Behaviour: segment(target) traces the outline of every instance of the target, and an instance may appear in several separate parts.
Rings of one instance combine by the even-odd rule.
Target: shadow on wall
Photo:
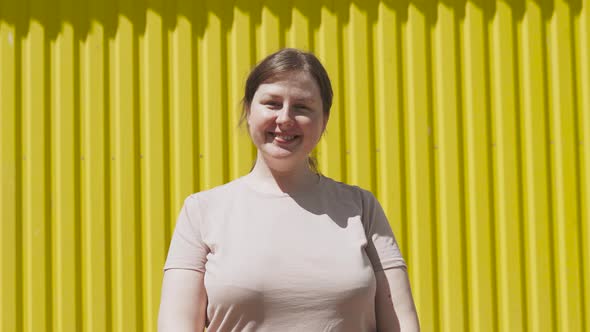
[[[348,20],[349,8],[353,5],[368,14],[369,23],[376,22],[380,3],[394,10],[403,23],[406,19],[410,3],[425,14],[428,23],[435,24],[437,19],[437,7],[441,4],[454,9],[460,19],[464,17],[466,3],[470,2],[483,10],[489,20],[494,17],[497,1],[477,0],[353,0],[345,1],[323,0],[295,0],[287,2],[282,0],[253,1],[247,0],[237,0],[233,1],[221,0],[192,1],[188,0],[165,1],[111,0],[88,0],[78,1],[70,0],[48,1],[38,0],[20,1],[0,0],[0,20],[15,26],[17,38],[27,35],[30,21],[38,21],[45,29],[48,39],[52,40],[56,38],[63,24],[70,24],[74,27],[76,37],[80,40],[85,38],[89,31],[92,22],[98,22],[104,27],[107,38],[111,38],[116,34],[119,16],[124,17],[132,22],[138,34],[142,34],[145,30],[147,9],[160,14],[165,29],[171,30],[175,29],[177,17],[185,17],[192,23],[194,36],[202,36],[208,24],[208,12],[220,18],[223,31],[228,31],[232,25],[234,8],[248,14],[254,27],[260,25],[262,9],[266,8],[279,19],[281,41],[279,45],[286,46],[285,33],[292,23],[292,13],[294,8],[308,19],[310,35],[320,25],[322,7],[336,14],[341,24],[346,24]],[[502,0],[512,8],[516,22],[522,20],[525,9],[525,0]],[[545,19],[551,18],[554,8],[554,0],[534,0],[542,10]],[[576,16],[580,13],[582,0],[564,0],[569,4],[571,15]]]

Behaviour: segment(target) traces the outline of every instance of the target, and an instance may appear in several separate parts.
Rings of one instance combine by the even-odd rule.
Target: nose
[[[293,124],[294,120],[292,116],[292,114],[291,107],[288,105],[284,105],[282,109],[278,112],[276,120],[276,123],[280,125],[286,126],[290,126]]]

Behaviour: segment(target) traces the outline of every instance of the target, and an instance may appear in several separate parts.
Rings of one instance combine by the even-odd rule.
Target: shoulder
[[[332,202],[341,209],[351,209],[357,213],[362,217],[363,223],[370,223],[374,220],[376,216],[380,216],[383,214],[382,209],[378,201],[372,192],[358,186],[346,184],[329,178],[325,178],[325,191]]]
[[[353,207],[362,214],[365,214],[367,210],[372,210],[378,203],[372,192],[356,185],[352,185],[337,181],[327,177],[324,177],[324,186],[323,191],[327,198],[341,206],[341,205]]]
[[[237,179],[232,181],[212,188],[191,194],[185,200],[185,205],[188,208],[198,209],[209,208],[220,205],[223,205],[238,196],[243,189],[242,178]]]
[[[359,202],[376,200],[372,192],[356,185],[352,185],[341,182],[328,177],[324,177],[324,189],[334,196],[343,198],[346,197],[352,199],[358,200]]]

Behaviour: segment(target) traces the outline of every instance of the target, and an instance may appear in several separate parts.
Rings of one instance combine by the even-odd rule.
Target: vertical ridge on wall
[[[579,100],[578,108],[579,112],[578,123],[580,136],[578,144],[579,148],[579,163],[581,170],[580,184],[582,189],[580,198],[582,209],[580,218],[581,226],[582,262],[583,273],[582,280],[586,281],[590,279],[590,66],[587,60],[590,55],[590,9],[586,6],[580,6],[583,8],[575,8],[579,11],[579,15],[574,18],[574,34],[579,42],[579,46],[575,55],[575,60],[579,65],[579,69],[577,72],[577,85]],[[583,282],[582,300],[583,308],[583,327],[586,330],[590,329],[590,323],[588,317],[590,317],[590,286],[587,282]]]
[[[4,331],[11,331],[22,330],[23,300],[22,273],[22,224],[15,221],[22,220],[22,200],[21,171],[22,163],[20,147],[22,143],[21,123],[20,114],[22,107],[19,97],[21,93],[20,76],[20,54],[21,50],[17,23],[0,20],[0,151],[0,220],[4,221],[0,223],[0,287],[2,291],[2,296],[0,300],[0,329]],[[15,2],[0,2],[0,16],[16,16],[19,8]]]
[[[112,316],[110,311],[112,303],[111,288],[110,229],[110,165],[111,159],[109,145],[109,117],[108,86],[109,76],[108,57],[109,49],[106,43],[106,23],[94,21],[90,23],[88,36],[80,43],[81,91],[81,112],[80,121],[82,142],[80,159],[82,160],[81,174],[82,198],[81,204],[82,278],[82,331],[104,331],[112,328]],[[95,13],[100,17],[104,17],[105,7],[96,0],[88,3],[80,18],[85,21],[90,13]]]
[[[374,182],[370,171],[374,166],[374,157],[373,148],[367,149],[366,147],[374,147],[370,143],[372,135],[370,135],[373,109],[370,104],[372,97],[370,73],[372,72],[370,55],[372,44],[372,38],[368,38],[370,34],[368,13],[364,12],[354,4],[349,6],[348,21],[344,28],[344,43],[343,47],[346,67],[344,80],[346,85],[344,91],[347,105],[343,114],[345,116],[346,132],[351,134],[345,136],[347,148],[346,152],[348,175],[346,181],[374,191]],[[368,83],[360,86],[354,82],[362,82]]]
[[[170,215],[168,211],[168,167],[169,162],[168,151],[169,141],[168,124],[166,82],[168,66],[166,59],[168,42],[164,21],[168,19],[164,7],[164,3],[159,1],[147,1],[148,7],[159,9],[158,12],[147,8],[145,19],[145,29],[138,37],[138,55],[139,75],[138,98],[140,138],[139,161],[140,159],[141,203],[141,253],[140,272],[142,281],[141,300],[138,304],[143,310],[140,315],[145,318],[143,322],[143,330],[153,331],[157,330],[157,316],[150,314],[158,311],[159,303],[159,291],[161,284],[160,274],[166,252],[165,247],[168,240],[164,238],[165,232],[165,218]]]
[[[494,52],[492,66],[492,92],[494,124],[493,141],[497,142],[494,157],[494,180],[496,184],[494,201],[496,212],[496,246],[498,274],[498,326],[500,330],[526,330],[524,318],[525,313],[525,302],[523,296],[522,277],[522,235],[520,225],[522,221],[521,206],[522,201],[519,181],[521,173],[519,160],[520,134],[518,119],[519,112],[518,51],[515,47],[518,43],[515,24],[516,9],[506,3],[498,2],[492,29],[492,43]]]
[[[260,17],[260,22],[256,26],[256,43],[255,45],[257,62],[281,47],[284,47],[284,37],[283,39],[284,26],[276,12],[280,7],[279,0],[260,0]],[[275,13],[271,12],[274,8]]]
[[[79,49],[74,40],[74,26],[68,23],[59,25],[55,23],[58,37],[50,41],[51,95],[50,112],[51,116],[51,133],[50,140],[53,147],[51,151],[51,177],[54,181],[50,197],[52,208],[51,224],[52,244],[51,254],[54,259],[54,264],[51,288],[57,296],[52,296],[52,307],[54,319],[52,328],[58,331],[81,329],[82,318],[79,311],[81,303],[79,264],[80,242],[79,222],[80,218],[80,176],[79,93],[78,72]],[[57,4],[63,16],[71,17],[74,10],[73,4],[66,1],[61,1]],[[74,270],[78,273],[68,273]],[[57,20],[57,16],[50,19]]]
[[[464,287],[466,280],[464,273],[464,234],[462,196],[461,166],[459,157],[460,145],[459,134],[461,130],[460,124],[462,108],[458,101],[461,100],[461,45],[461,40],[456,32],[456,23],[455,10],[441,3],[438,8],[437,24],[433,33],[433,71],[435,92],[433,106],[434,122],[433,120],[434,144],[431,148],[434,155],[433,160],[437,174],[436,193],[438,224],[436,229],[439,237],[436,251],[440,253],[439,287],[440,293],[441,329],[448,331],[465,331],[469,325],[466,311],[469,306]]]
[[[527,253],[526,261],[528,274],[527,279],[527,301],[530,305],[528,312],[529,328],[534,331],[549,326],[556,330],[555,295],[555,285],[551,275],[554,268],[553,259],[553,252],[550,246],[543,245],[543,243],[550,243],[552,222],[549,186],[551,174],[547,145],[537,143],[547,141],[548,131],[548,102],[546,97],[547,93],[546,58],[546,31],[542,21],[542,9],[532,1],[527,3],[527,9],[523,21],[522,34],[523,38],[522,49],[523,67],[522,71],[523,93],[522,103],[523,111],[523,160],[525,197],[524,208],[524,216],[527,228]],[[537,292],[536,289],[546,289],[546,292]]]
[[[306,15],[297,7],[305,7],[310,4],[310,0],[294,0],[293,3],[294,7],[290,14],[291,25],[287,29],[287,44],[292,45],[298,45],[300,48],[312,51],[313,43],[311,43],[310,36],[312,36],[311,31],[310,33],[312,15]],[[310,13],[312,8],[305,10],[305,12]]]
[[[315,152],[322,174],[372,191],[379,198],[406,259],[423,331],[586,331],[590,325],[590,138],[590,8],[579,0],[472,0],[226,1],[202,0],[16,1],[0,0],[0,287],[0,331],[156,331],[162,269],[178,213],[186,196],[238,178],[249,171],[256,156],[246,124],[240,125],[244,81],[253,65],[281,47],[296,47],[316,53],[332,78],[334,98],[327,130]]]
[[[373,33],[375,37],[375,65],[373,69],[375,79],[377,83],[375,90],[375,156],[375,164],[376,191],[382,199],[381,203],[386,214],[390,218],[393,231],[402,249],[402,253],[409,259],[406,242],[407,226],[406,202],[403,194],[406,188],[405,179],[406,171],[404,165],[404,133],[403,101],[402,58],[402,52],[400,30],[400,15],[382,3],[379,3],[377,23],[373,25]],[[394,37],[395,43],[389,42]]]
[[[496,268],[495,241],[496,237],[494,228],[495,212],[493,207],[494,185],[492,151],[497,145],[493,142],[492,133],[490,84],[489,27],[486,21],[491,16],[490,8],[469,2],[465,9],[465,19],[462,27],[463,52],[464,64],[462,86],[464,90],[463,113],[459,119],[461,143],[460,149],[462,169],[461,175],[463,184],[465,229],[466,235],[466,260],[469,312],[469,329],[475,331],[497,331],[497,284],[494,275]]]
[[[111,102],[112,152],[112,174],[111,181],[113,193],[111,197],[112,211],[112,243],[111,251],[113,268],[112,272],[113,302],[112,308],[113,320],[113,330],[119,331],[130,330],[141,330],[141,305],[139,300],[142,281],[140,272],[141,253],[138,249],[141,232],[138,228],[140,217],[139,179],[141,175],[137,166],[140,149],[138,134],[140,130],[138,112],[138,54],[137,31],[141,26],[133,24],[133,17],[119,15],[114,39],[109,40],[112,44],[109,63],[112,63],[110,76],[112,80]],[[127,1],[121,1],[118,9],[133,14],[133,5]]]
[[[341,136],[344,126],[344,116],[337,110],[341,110],[343,106],[344,95],[339,92],[343,91],[342,84],[342,63],[341,54],[337,50],[342,47],[342,32],[340,19],[337,13],[337,2],[322,1],[321,14],[320,20],[322,24],[317,33],[315,50],[331,76],[334,96],[329,122],[323,137],[320,141],[318,150],[320,167],[323,172],[329,174],[336,179],[341,180],[346,177],[346,167],[343,160],[345,153],[345,138]]]
[[[432,13],[410,4],[408,11],[408,17],[405,28],[406,70],[405,74],[408,121],[407,143],[408,147],[407,163],[408,175],[408,221],[410,225],[408,240],[413,259],[408,262],[411,267],[411,276],[426,275],[438,275],[437,243],[433,226],[437,218],[436,213],[433,208],[435,203],[431,184],[433,180],[432,173],[431,145],[433,135],[431,119],[432,105],[432,68],[430,64],[431,58],[431,35]],[[426,331],[440,330],[439,296],[436,278],[416,278],[414,284],[414,292],[416,297],[417,307],[421,314],[431,319],[420,321]]]
[[[228,77],[229,101],[227,109],[229,119],[227,123],[228,134],[235,133],[234,135],[229,135],[231,139],[229,156],[230,160],[229,164],[231,168],[229,175],[230,178],[236,178],[248,172],[253,161],[246,162],[252,158],[254,151],[249,140],[247,123],[240,123],[242,107],[241,102],[244,86],[244,82],[247,77],[250,67],[255,61],[251,45],[255,42],[254,33],[254,18],[239,6],[247,6],[247,0],[233,8],[233,24],[230,29],[228,42],[229,46],[228,51],[229,66]]]
[[[580,291],[579,254],[578,229],[579,212],[577,180],[576,150],[577,130],[574,121],[574,107],[576,103],[575,89],[572,85],[572,72],[575,68],[572,62],[572,50],[575,40],[568,38],[571,34],[569,22],[569,9],[563,1],[554,1],[554,17],[549,26],[549,40],[551,52],[549,54],[549,65],[551,69],[551,118],[553,139],[552,150],[553,163],[555,171],[553,178],[556,203],[555,215],[556,231],[554,238],[556,245],[557,289],[558,327],[564,330],[581,330],[581,304],[575,294]]]
[[[200,90],[200,109],[213,110],[209,112],[199,112],[201,150],[200,155],[202,184],[204,188],[210,188],[224,183],[227,179],[226,147],[227,103],[227,95],[225,91],[225,80],[227,61],[227,28],[224,24],[224,17],[230,9],[223,6],[218,1],[205,1],[204,4],[207,15],[207,27],[200,42],[199,66]]]
[[[31,21],[23,45],[23,92],[22,96],[23,100],[22,114],[23,136],[22,152],[23,158],[23,220],[23,305],[24,309],[23,326],[24,331],[51,329],[53,324],[52,292],[53,280],[52,276],[53,262],[51,243],[52,237],[51,231],[52,211],[51,200],[51,143],[49,95],[50,91],[50,67],[49,45],[47,27],[37,21]],[[47,14],[42,2],[30,1],[28,11],[39,18]]]
[[[203,11],[198,10],[192,1],[184,0],[177,0],[176,5],[176,11],[175,16],[176,24],[171,32],[170,53],[171,68],[170,73],[170,92],[171,96],[170,119],[171,146],[170,151],[171,157],[170,176],[172,196],[171,209],[167,227],[169,231],[166,238],[166,243],[169,243],[174,222],[185,198],[199,186],[200,177],[199,156],[196,152],[200,141],[198,135],[198,131],[194,130],[199,124],[198,115],[194,111],[197,107],[199,95],[198,91],[197,66],[194,61],[198,54],[198,48],[197,39],[202,30],[205,23],[198,15],[202,15]]]

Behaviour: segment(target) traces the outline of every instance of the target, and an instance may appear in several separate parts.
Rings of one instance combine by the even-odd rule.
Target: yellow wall
[[[254,151],[244,130],[237,128],[242,85],[250,66],[282,45],[313,50],[323,60],[334,82],[335,103],[328,130],[318,150],[319,166],[326,175],[372,190],[382,202],[406,257],[423,331],[589,331],[590,323],[590,4],[582,0],[295,0],[291,1],[105,0],[0,0],[0,154],[1,158],[0,207],[0,324],[3,331],[155,331],[163,263],[180,204],[189,193],[224,183],[249,171]]]

